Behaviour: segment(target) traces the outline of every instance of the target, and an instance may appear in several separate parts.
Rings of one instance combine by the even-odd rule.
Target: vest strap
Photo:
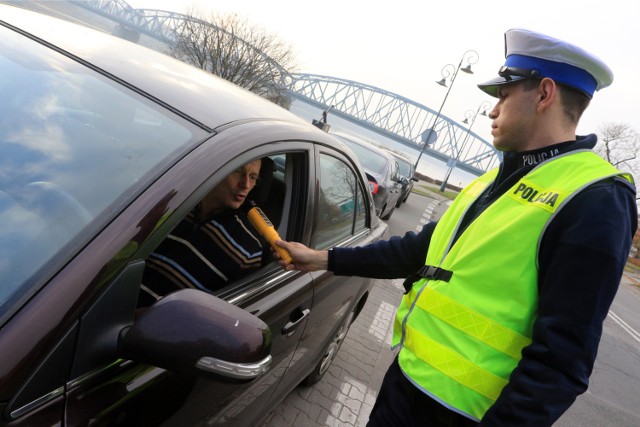
[[[431,280],[438,280],[446,282],[449,282],[454,272],[447,270],[438,267],[426,265],[419,270],[414,274],[408,276],[403,283],[403,287],[405,288],[405,294],[409,292],[413,284],[419,279],[424,278]]]

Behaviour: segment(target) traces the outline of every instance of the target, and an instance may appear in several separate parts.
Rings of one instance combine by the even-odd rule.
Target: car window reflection
[[[318,210],[317,230],[315,248],[326,248],[351,235],[364,226],[366,215],[364,211],[364,199],[353,170],[341,160],[323,153],[320,158],[320,194]]]

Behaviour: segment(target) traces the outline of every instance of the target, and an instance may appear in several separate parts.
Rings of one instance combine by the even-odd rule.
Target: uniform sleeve
[[[604,322],[619,285],[637,223],[637,212],[634,189],[627,183],[616,178],[592,186],[582,192],[564,207],[550,225],[541,243],[539,255],[539,300],[538,315],[534,326],[531,344],[523,350],[521,360],[498,399],[485,415],[480,426],[551,426],[573,403],[578,395],[586,391],[595,360]]]
[[[329,264],[328,269],[337,275],[366,277],[386,279],[404,278],[415,272],[425,264],[427,250],[436,222],[431,222],[424,225],[420,233],[408,232],[403,236],[395,236],[387,240],[381,241],[365,246],[350,248],[335,248],[329,251]]]

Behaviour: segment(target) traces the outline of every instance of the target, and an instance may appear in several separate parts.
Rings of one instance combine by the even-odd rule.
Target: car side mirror
[[[415,182],[418,182],[419,180],[416,176],[412,176],[410,179]]]
[[[242,309],[205,292],[193,289],[185,289],[173,293],[160,300],[141,314],[132,325],[122,330],[119,339],[119,356],[125,358],[188,375],[205,376],[211,374],[233,379],[248,380],[256,378],[268,370],[270,363],[271,331],[262,320]]]

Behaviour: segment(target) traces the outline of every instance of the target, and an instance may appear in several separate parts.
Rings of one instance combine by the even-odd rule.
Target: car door
[[[309,225],[304,240],[311,248],[324,249],[336,246],[353,246],[364,245],[377,240],[384,234],[386,227],[375,218],[371,196],[364,179],[364,174],[350,159],[331,147],[317,145],[315,152],[315,174],[314,197],[310,198]],[[306,328],[286,377],[278,387],[287,391],[298,385],[300,378],[306,378],[309,384],[316,382],[326,371],[339,348],[348,327],[363,307],[372,284],[369,278],[335,276],[329,271],[312,272],[314,293],[313,305]]]
[[[311,308],[313,293],[311,276],[307,273],[283,271],[275,262],[218,292],[217,296],[243,308],[263,320],[272,330],[271,352],[272,362],[270,369],[261,377],[253,381],[228,381],[204,378],[189,378],[151,366],[146,366],[128,361],[110,361],[92,371],[90,376],[80,376],[70,384],[67,419],[70,424],[82,424],[96,418],[103,422],[123,422],[138,425],[153,425],[165,419],[163,425],[191,425],[204,422],[220,425],[241,425],[249,422],[262,411],[285,373],[307,321],[306,316]],[[229,141],[238,140],[234,129],[220,135],[219,140],[208,149],[202,148],[196,156],[216,157],[218,163],[212,162],[212,168],[217,171],[175,208],[175,216],[189,211],[201,196],[224,176],[251,160],[269,155],[280,156],[287,166],[283,177],[285,186],[279,189],[287,194],[271,194],[271,199],[280,199],[287,205],[282,208],[279,231],[284,237],[290,233],[288,224],[297,224],[299,217],[304,217],[308,163],[312,154],[297,145],[278,142],[277,151],[264,141],[245,144],[251,147],[259,145],[257,149],[224,154],[232,159],[222,164],[221,155],[214,152],[221,147],[228,147]],[[158,242],[177,221],[168,217],[139,251],[149,253],[154,242]],[[92,346],[88,345],[86,354],[76,354],[76,361],[90,359]],[[133,271],[127,283],[139,282],[140,269]],[[155,411],[141,410],[154,402],[162,403]],[[80,331],[81,336],[94,336],[94,332]],[[105,316],[103,308],[95,311],[102,314],[92,316],[98,318]],[[177,179],[168,177],[162,181],[177,183]],[[301,186],[293,186],[294,177]]]
[[[188,418],[191,407],[196,413],[214,393],[226,396],[221,406],[206,417],[206,422],[218,425],[246,425],[268,412],[272,407],[272,402],[284,398],[278,384],[285,378],[295,380],[295,374],[288,371],[299,341],[303,335],[312,308],[313,296],[313,282],[310,274],[296,271],[285,271],[276,263],[272,263],[258,274],[219,293],[220,297],[257,316],[270,326],[272,334],[272,353],[273,361],[268,373],[243,387],[242,391],[232,396],[233,390],[227,386],[199,380],[198,388],[187,401],[184,407],[168,425],[189,425],[180,423],[196,421]],[[285,239],[298,240],[306,225],[310,180],[309,176],[313,145],[300,142],[282,142],[278,144],[278,152],[269,151],[260,153],[272,155],[277,166],[271,191],[264,202],[268,204],[280,200],[284,208],[280,214],[271,206],[262,206],[264,211],[278,219],[273,221],[280,235]]]

